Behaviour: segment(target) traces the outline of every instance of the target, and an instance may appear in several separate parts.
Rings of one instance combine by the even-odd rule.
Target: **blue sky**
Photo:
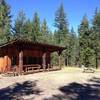
[[[86,13],[90,22],[91,22],[92,19],[94,14],[94,11],[96,7],[100,10],[100,0],[7,0],[8,3],[11,7],[11,14],[13,15],[13,19],[12,19],[14,22],[14,18],[15,20],[17,13],[18,15],[18,11],[23,10],[24,10],[25,13],[27,18],[28,18],[32,19],[34,12],[38,12],[38,13],[40,17],[42,23],[42,21],[45,17],[46,18],[48,25],[50,29],[54,30],[54,24],[55,12],[62,2],[64,5],[65,13],[67,14],[67,18],[69,23],[69,27],[70,29],[73,25],[75,31],[77,32],[77,28],[80,23],[80,20],[81,22],[83,16],[84,16]]]

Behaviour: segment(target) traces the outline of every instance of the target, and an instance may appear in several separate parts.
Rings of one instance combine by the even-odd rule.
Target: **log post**
[[[61,68],[61,55],[62,51],[58,51],[58,63],[60,70]]]
[[[3,72],[7,72],[8,70],[8,56],[6,54],[4,57],[4,65]]]
[[[44,52],[42,56],[42,61],[43,71],[47,70],[46,69],[46,52]]]
[[[19,73],[21,76],[23,69],[23,51],[20,51],[19,54]]]
[[[19,73],[19,52],[17,52],[16,59],[16,72]]]

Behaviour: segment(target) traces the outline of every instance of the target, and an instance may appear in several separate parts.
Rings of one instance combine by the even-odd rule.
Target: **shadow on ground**
[[[64,95],[60,94],[54,95],[53,96],[49,98],[45,98],[44,100],[100,100],[100,78],[93,77],[93,78],[87,81],[92,82],[91,84],[80,84],[75,82],[71,83],[70,84],[59,88],[59,89],[63,94]]]
[[[33,95],[40,95],[40,94],[42,91],[36,87],[36,82],[38,81],[26,81],[22,83],[17,83],[2,89],[0,89],[0,100],[24,100],[23,97],[23,96],[27,96],[32,94]]]

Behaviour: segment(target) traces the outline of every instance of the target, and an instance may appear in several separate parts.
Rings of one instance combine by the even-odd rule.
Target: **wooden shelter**
[[[61,69],[60,62],[60,57],[61,53],[64,49],[64,47],[62,47],[46,44],[35,42],[30,41],[26,40],[17,39],[12,41],[11,41],[7,43],[0,45],[0,72],[4,72],[3,73],[11,71],[17,72],[19,74],[31,72],[34,72],[36,70],[40,71],[53,70],[53,69],[52,65],[51,67],[50,56],[52,52],[56,52],[58,53],[58,57],[59,61],[58,60],[59,68],[57,69]]]

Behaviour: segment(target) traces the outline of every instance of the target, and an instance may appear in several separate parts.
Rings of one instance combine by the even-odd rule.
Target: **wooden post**
[[[20,51],[19,54],[19,73],[21,76],[23,69],[23,51]]]
[[[59,67],[61,70],[61,52],[63,51],[58,51],[58,61]]]
[[[46,53],[43,53],[42,57],[42,61],[43,71],[47,70],[46,69]]]
[[[4,60],[3,72],[7,72],[8,70],[8,49],[4,50],[4,55],[5,53]],[[10,65],[10,67],[11,67],[11,66]]]
[[[8,70],[8,56],[6,54],[4,57],[4,65],[3,72],[7,72]]]
[[[19,52],[17,52],[16,59],[16,71],[18,75],[19,72]]]

